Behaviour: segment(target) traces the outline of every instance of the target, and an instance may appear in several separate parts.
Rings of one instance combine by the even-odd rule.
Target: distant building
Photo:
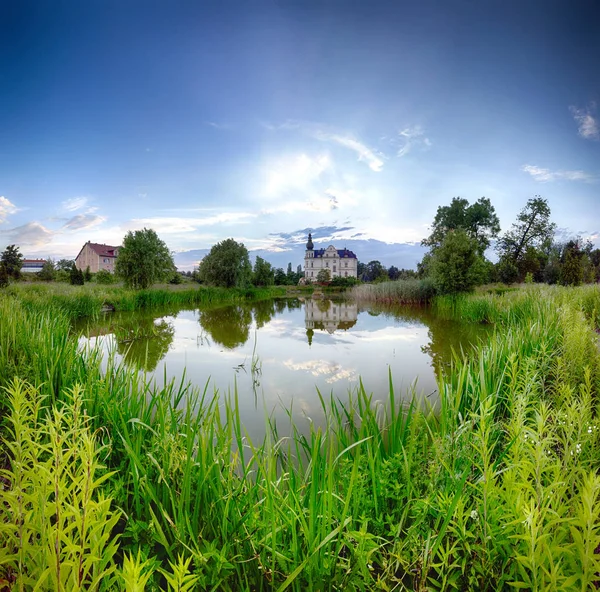
[[[85,271],[89,265],[91,273],[95,273],[101,270],[105,270],[114,273],[116,261],[120,247],[103,244],[91,243],[89,240],[81,249],[75,260],[75,264],[78,269]]]
[[[21,271],[26,272],[40,272],[46,260],[42,259],[22,259],[22,266]]]
[[[304,270],[304,276],[307,281],[315,281],[320,270],[325,269],[329,270],[331,279],[338,277],[357,277],[357,257],[353,252],[347,249],[337,249],[331,245],[325,249],[314,249],[311,233],[309,233],[306,246]]]

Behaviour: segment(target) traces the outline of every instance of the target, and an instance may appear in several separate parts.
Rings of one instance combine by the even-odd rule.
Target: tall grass
[[[435,290],[432,282],[428,278],[420,280],[412,279],[384,282],[376,284],[365,284],[354,287],[351,292],[352,298],[360,302],[394,303],[407,304],[424,304],[429,302],[435,295]]]
[[[0,380],[9,386],[4,402],[12,418],[22,409],[9,382],[16,374],[33,384],[28,396],[40,426],[61,414],[86,415],[77,428],[94,435],[99,474],[104,479],[89,500],[110,500],[112,539],[105,539],[102,557],[112,586],[123,589],[214,590],[492,590],[519,588],[531,590],[590,590],[600,578],[600,483],[599,430],[600,356],[593,328],[597,328],[600,290],[586,287],[519,291],[497,296],[473,296],[457,302],[438,301],[440,314],[496,323],[496,332],[474,357],[456,359],[439,382],[441,408],[435,412],[415,398],[405,407],[389,382],[388,393],[371,394],[362,384],[345,399],[321,397],[326,426],[302,433],[296,425],[276,425],[265,412],[266,438],[253,443],[245,433],[236,390],[224,394],[192,388],[183,381],[157,388],[109,359],[103,372],[96,352],[79,353],[65,312],[51,315],[16,297],[0,298]],[[0,512],[1,534],[12,550],[0,556],[0,580],[14,582],[24,561],[19,562],[19,528],[57,529],[57,519],[15,512],[23,481],[17,474],[22,449],[52,450],[51,429],[30,429],[18,437],[13,428],[5,433],[7,452]],[[21,589],[33,589],[33,581],[55,565],[51,552],[33,562]],[[80,529],[69,529],[67,521],[61,535],[67,549],[80,549]],[[85,463],[72,460],[69,475],[78,475]],[[40,462],[52,463],[53,454],[43,451]],[[77,426],[68,418],[64,432]],[[49,503],[56,501],[48,484]]]

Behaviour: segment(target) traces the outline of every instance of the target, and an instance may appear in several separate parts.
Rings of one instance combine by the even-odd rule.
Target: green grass
[[[97,351],[80,353],[70,329],[69,309],[49,312],[42,299],[14,293],[0,296],[0,377],[5,415],[3,488],[0,493],[0,579],[25,589],[55,590],[61,577],[64,589],[181,590],[591,590],[600,576],[600,488],[599,423],[600,357],[595,330],[600,319],[600,287],[531,289],[435,301],[438,314],[471,322],[495,323],[494,336],[466,360],[458,356],[439,381],[441,407],[434,411],[415,399],[407,406],[390,385],[387,393],[370,394],[364,385],[343,399],[321,397],[326,426],[303,433],[294,425],[275,425],[265,412],[266,438],[254,443],[246,436],[236,394],[193,389],[183,381],[159,389],[110,360],[102,371]],[[79,558],[98,553],[95,573],[72,570]],[[47,514],[35,513],[33,494],[46,496]],[[93,465],[95,474],[85,495],[85,479]],[[23,536],[25,529],[43,536]]]
[[[407,280],[390,281],[376,284],[366,284],[357,286],[352,289],[352,297],[360,302],[369,302],[399,304],[425,304],[431,301],[435,294],[433,283],[428,279],[409,279]]]

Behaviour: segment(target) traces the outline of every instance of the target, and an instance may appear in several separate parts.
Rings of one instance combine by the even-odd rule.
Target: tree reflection
[[[166,355],[173,341],[175,329],[172,324],[165,319],[155,322],[154,318],[137,317],[134,324],[121,325],[115,326],[114,333],[118,353],[122,355],[124,363],[139,370],[150,372],[155,370],[158,364]]]
[[[251,310],[247,306],[239,305],[220,308],[210,310],[200,311],[199,316],[199,322],[201,326],[212,338],[215,342],[220,344],[229,349],[232,349],[245,343],[249,337],[249,331],[252,320]]]

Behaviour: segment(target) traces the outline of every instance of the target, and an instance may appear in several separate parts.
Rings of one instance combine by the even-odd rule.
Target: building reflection
[[[308,299],[305,303],[305,321],[306,333],[309,345],[311,345],[315,330],[320,330],[325,331],[331,334],[338,330],[348,330],[356,324],[358,315],[358,306],[355,302],[324,299]]]

